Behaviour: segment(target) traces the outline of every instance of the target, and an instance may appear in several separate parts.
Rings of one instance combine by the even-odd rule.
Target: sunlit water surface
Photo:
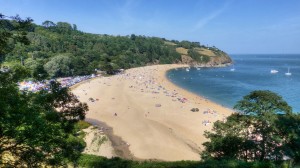
[[[277,93],[283,97],[293,109],[294,112],[300,112],[300,55],[231,55],[231,57],[234,61],[234,65],[229,67],[221,68],[202,68],[200,69],[192,68],[188,71],[184,68],[170,70],[167,74],[168,79],[177,85],[190,91],[203,96],[215,102],[231,108],[235,105],[237,101],[242,99],[242,97],[255,90],[269,90]],[[289,70],[293,74],[288,77],[285,73]],[[277,70],[279,73],[271,73],[272,69]]]

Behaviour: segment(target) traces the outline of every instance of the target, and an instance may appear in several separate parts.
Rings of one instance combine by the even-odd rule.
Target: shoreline
[[[167,73],[170,71],[174,70],[176,68],[172,68],[167,70],[166,70],[164,78],[172,85],[174,85],[174,87],[180,88],[184,91],[195,96],[197,96],[210,102],[211,103],[213,103],[220,106],[224,108],[226,108],[232,111],[236,111],[232,108],[227,106],[209,99],[209,98],[202,96],[204,95],[198,94],[197,94],[182,87],[174,83],[167,77]],[[225,67],[228,65],[226,64],[227,65],[213,66],[215,67],[202,66],[198,66],[196,67],[203,68],[218,68]],[[181,68],[186,68],[184,67],[178,67]]]
[[[211,100],[210,100],[202,95],[194,93],[184,88],[180,87],[180,86],[175,84],[171,81],[169,79],[167,76],[168,71],[170,71],[176,68],[180,68],[191,67],[187,65],[182,64],[184,65],[178,67],[172,68],[174,67],[166,69],[162,74],[159,74],[162,82],[166,81],[167,85],[173,88],[175,88],[180,89],[182,93],[188,97],[190,97],[192,95],[193,97],[197,97],[204,100],[208,103],[214,104],[215,105],[220,107],[218,108],[224,108],[233,112],[234,112],[234,109],[231,108],[215,102]],[[216,66],[210,68],[215,68],[224,67],[227,65],[219,65],[221,66]],[[201,68],[204,67],[209,67],[204,65],[205,66],[197,66]],[[173,65],[172,63],[171,65]]]
[[[155,65],[129,69],[123,74],[106,77],[95,78],[88,82],[80,83],[75,88],[71,88],[72,92],[79,97],[80,101],[88,103],[90,110],[85,117],[89,120],[98,121],[113,129],[109,134],[110,138],[119,137],[121,142],[128,144],[127,149],[121,148],[127,156],[120,156],[137,160],[151,160],[151,159],[168,161],[187,160],[200,160],[199,154],[202,149],[202,143],[206,141],[203,135],[205,130],[211,130],[213,121],[224,119],[233,112],[233,111],[186,90],[172,83],[166,76],[168,71],[175,68],[183,68],[189,66],[182,64],[168,64],[166,65]],[[191,112],[191,108],[198,108],[200,112]],[[98,101],[92,102],[87,100],[94,97]]]

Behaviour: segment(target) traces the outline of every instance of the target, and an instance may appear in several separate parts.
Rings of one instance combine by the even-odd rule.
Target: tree
[[[69,76],[73,73],[71,73],[72,65],[72,61],[73,63],[72,56],[70,55],[65,54],[61,54],[56,56],[55,56],[51,58],[51,60],[47,62],[44,66],[45,69],[50,76],[50,77],[54,77]]]
[[[104,54],[103,56],[103,60],[99,63],[101,64],[99,65],[101,70],[106,71],[106,73],[111,75],[114,74],[114,73],[116,69],[114,69],[113,64],[111,61],[111,57],[110,59],[109,56],[106,54]]]
[[[73,30],[76,31],[77,31],[77,25],[75,24],[73,24]]]
[[[282,98],[282,97],[270,91],[262,91],[254,91],[247,95],[240,101],[236,104],[235,109],[239,110],[239,113],[231,115],[225,123],[219,121],[214,124],[212,132],[206,132],[205,136],[210,139],[210,142],[205,142],[203,145],[205,146],[205,150],[202,154],[203,157],[221,159],[226,158],[241,159],[246,161],[251,160],[257,160],[261,161],[266,160],[282,160],[283,156],[292,156],[287,154],[286,149],[287,145],[291,143],[288,137],[293,130],[289,130],[283,123],[285,117],[285,121],[295,119],[291,112],[291,108]],[[300,130],[298,130],[297,137],[293,140],[298,140]]]
[[[76,161],[84,147],[84,143],[79,140],[76,136],[76,132],[74,132],[74,124],[78,121],[84,119],[85,113],[88,109],[87,105],[79,102],[75,96],[69,92],[67,88],[61,88],[59,84],[55,82],[51,83],[50,91],[43,91],[36,93],[24,92],[20,92],[15,83],[17,81],[11,72],[5,73],[0,72],[0,159],[0,167],[38,167],[45,165],[59,166],[66,165],[66,159],[70,161]],[[5,158],[8,155],[14,158],[13,159]]]
[[[54,27],[57,25],[53,22],[48,20],[45,21],[41,24],[46,28]]]
[[[18,65],[13,65],[11,68],[11,72],[14,79],[14,80],[19,81],[24,80],[26,78],[30,77],[30,73],[29,69],[21,65],[20,65],[16,64]]]
[[[283,152],[282,154],[291,158],[292,158],[295,163],[299,163],[300,161],[300,117],[299,113],[290,113],[288,114],[279,116],[279,120],[275,123],[278,127],[281,134],[281,138],[285,141],[284,142],[281,147]]]
[[[45,67],[41,64],[39,63],[33,68],[32,73],[33,78],[34,78],[40,81],[41,80],[43,80],[47,78],[48,76],[48,74],[44,68]]]
[[[254,91],[249,94],[242,99],[244,100],[239,101],[235,107],[237,109],[241,111],[246,115],[250,115],[254,118],[252,134],[260,137],[260,139],[257,143],[258,152],[259,160],[264,160],[274,156],[275,155],[280,155],[280,153],[275,153],[278,148],[278,144],[282,144],[282,138],[275,123],[278,119],[278,116],[282,114],[287,114],[291,113],[291,107],[287,103],[287,102],[282,99],[282,97],[270,91],[262,91]]]
[[[56,27],[59,33],[68,34],[72,31],[72,27],[71,24],[70,24],[66,22],[57,22],[57,23]]]
[[[9,41],[13,41],[12,45],[13,44],[19,43],[27,45],[30,43],[27,37],[27,31],[32,27],[31,24],[33,20],[30,18],[26,18],[25,20],[21,19],[18,15],[14,16],[6,16],[0,13],[0,57],[2,57],[0,61],[4,60],[4,55],[12,51],[14,47],[10,45]]]
[[[211,133],[207,131],[204,134],[206,138],[210,139],[210,142],[204,142],[205,151],[201,155],[203,159],[215,158],[216,159],[236,159],[247,160],[251,159],[251,154],[249,157],[249,152],[254,145],[254,142],[248,139],[250,133],[249,133],[248,129],[252,123],[249,120],[249,116],[242,115],[237,113],[228,117],[226,122],[219,121],[215,122]]]
[[[196,61],[200,63],[206,63],[210,61],[210,57],[209,56],[201,55],[197,50],[193,49],[189,49],[188,51],[188,55]]]
[[[0,41],[3,40],[5,46],[3,51],[0,55],[0,60],[10,62],[20,61],[20,55],[24,61],[31,58],[44,65],[58,55],[65,55],[65,53],[72,53],[72,65],[71,71],[62,73],[57,70],[58,74],[53,73],[49,76],[64,76],[71,75],[72,69],[76,75],[83,75],[93,73],[95,68],[107,69],[108,73],[112,73],[119,68],[130,68],[140,66],[155,64],[161,64],[178,63],[182,61],[181,56],[176,50],[176,48],[182,46],[187,48],[192,51],[188,54],[197,62],[207,62],[211,60],[209,56],[200,55],[197,51],[199,47],[201,48],[200,44],[196,42],[182,41],[183,42],[173,41],[176,43],[168,46],[166,40],[161,38],[140,36],[133,34],[125,37],[119,36],[101,35],[86,33],[77,30],[77,25],[64,22],[59,22],[56,24],[51,21],[47,20],[40,26],[32,24],[31,28],[22,29],[23,34],[16,28],[20,27],[18,22],[8,17],[6,17],[1,20],[0,32],[3,26],[3,32],[12,35],[8,38],[1,38],[7,36],[1,35]],[[19,34],[27,38],[30,45],[25,46],[14,40],[15,34]],[[221,59],[214,57],[218,62],[226,62],[231,59]],[[36,68],[30,68],[31,74],[35,73]],[[107,55],[111,61],[105,61]],[[39,76],[33,75],[34,79]]]
[[[7,72],[0,71],[0,167],[41,167],[46,165],[57,166],[66,166],[66,160],[75,162],[84,146],[84,142],[77,138],[74,126],[79,120],[83,120],[88,109],[87,105],[78,101],[75,95],[71,94],[67,88],[61,88],[60,83],[52,82],[50,86],[50,90],[46,90],[34,93],[19,90],[16,82],[28,75],[27,67],[17,65]],[[19,16],[13,17],[8,17],[0,14],[0,56],[6,54],[13,50],[16,43],[28,44],[28,40],[26,34],[31,23],[31,19],[22,20]],[[10,46],[9,41],[14,45]],[[5,20],[7,18],[12,20]]]

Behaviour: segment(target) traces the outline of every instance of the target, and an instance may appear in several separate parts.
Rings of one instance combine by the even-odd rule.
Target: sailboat
[[[289,71],[289,67],[288,69],[288,72],[285,73],[285,75],[289,76],[293,74]]]

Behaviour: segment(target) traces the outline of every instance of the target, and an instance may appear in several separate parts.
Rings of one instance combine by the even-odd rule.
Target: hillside
[[[40,78],[47,78],[76,75],[84,75],[94,73],[96,69],[105,70],[109,75],[115,72],[119,69],[125,69],[154,64],[162,64],[181,63],[195,65],[207,65],[212,66],[222,64],[230,63],[231,59],[226,53],[214,47],[206,47],[197,42],[167,40],[163,38],[139,36],[133,34],[129,36],[120,36],[104,35],[85,33],[78,30],[76,25],[63,22],[54,23],[50,21],[46,21],[41,25],[33,25],[26,30],[30,44],[25,46],[14,42],[9,43],[13,49],[9,54],[5,55],[4,65],[12,66],[22,63],[29,72],[29,77]],[[7,20],[1,20],[1,24],[5,26],[6,31],[13,31],[14,22]]]
[[[165,42],[165,44],[171,45],[176,47],[176,52],[180,54],[181,54],[181,62],[185,64],[195,65],[195,66],[199,65],[214,66],[231,63],[232,61],[230,57],[224,52],[215,47],[207,47],[199,45],[193,46],[183,47],[180,43],[176,44],[176,43]]]

